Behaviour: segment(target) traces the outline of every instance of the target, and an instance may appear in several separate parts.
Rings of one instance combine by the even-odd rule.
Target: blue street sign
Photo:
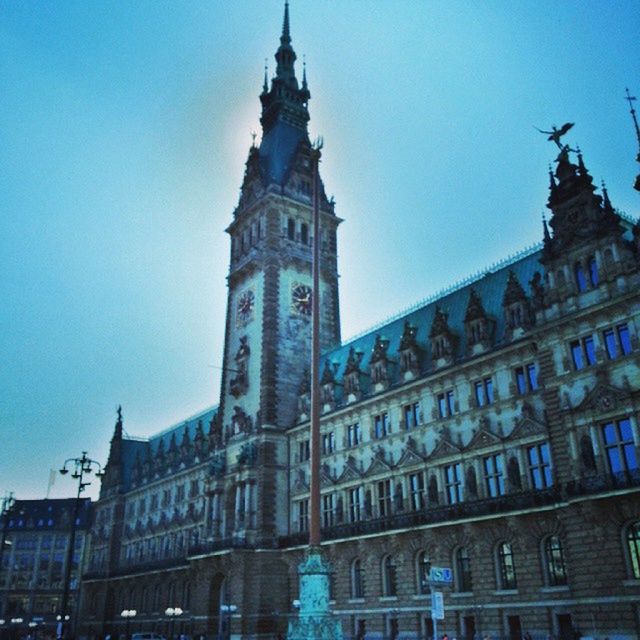
[[[453,573],[451,568],[443,567],[433,567],[432,565],[430,572],[430,581],[434,583],[438,583],[451,584],[453,581]]]

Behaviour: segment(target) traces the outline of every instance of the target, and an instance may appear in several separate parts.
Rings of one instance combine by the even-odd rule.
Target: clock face
[[[312,289],[307,285],[299,283],[294,283],[292,287],[291,302],[291,307],[293,312],[298,314],[307,316],[311,315],[312,307]]]
[[[243,325],[248,323],[253,317],[253,312],[255,301],[255,296],[253,290],[249,289],[240,295],[237,304],[237,309],[236,320],[238,325]]]

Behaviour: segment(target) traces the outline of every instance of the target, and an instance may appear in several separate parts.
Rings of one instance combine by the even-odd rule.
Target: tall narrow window
[[[351,598],[364,598],[364,589],[363,572],[360,559],[356,558],[351,562]]]
[[[596,364],[594,340],[592,336],[588,335],[578,340],[572,341],[570,345],[573,362],[575,371]]]
[[[615,359],[624,355],[631,353],[631,343],[627,324],[623,323],[613,328],[608,328],[603,332],[603,336],[608,358],[611,359]]]
[[[604,443],[609,469],[612,474],[623,474],[638,469],[633,437],[630,420],[627,418],[604,424],[602,428]]]
[[[523,395],[537,390],[538,386],[537,367],[535,363],[529,363],[529,364],[515,368],[514,373],[518,394]]]
[[[487,378],[475,382],[474,386],[476,406],[481,407],[494,402],[493,385],[491,378]]]
[[[322,520],[324,528],[329,528],[334,526],[334,511],[335,507],[334,502],[334,494],[327,494],[322,497]]]
[[[416,572],[417,590],[419,594],[426,594],[430,592],[429,573],[430,575],[431,563],[428,554],[424,551],[420,551],[416,557]]]
[[[544,443],[528,447],[527,452],[531,484],[534,489],[543,489],[552,485],[552,479],[549,449],[548,443]]]
[[[362,516],[363,506],[363,491],[362,487],[356,487],[349,490],[349,513],[351,522],[355,522],[360,520]]]
[[[405,406],[403,411],[404,415],[404,425],[407,430],[414,428],[420,424],[419,417],[419,403],[413,403]]]
[[[384,412],[375,416],[374,417],[374,434],[376,438],[382,438],[390,434],[390,425],[388,416],[387,412]]]
[[[415,511],[421,510],[424,506],[424,477],[422,472],[417,472],[409,475],[409,487],[410,493],[411,509]]]
[[[445,466],[445,485],[447,497],[449,504],[454,504],[460,502],[462,499],[462,467],[461,463],[457,463]]]
[[[501,543],[498,547],[497,552],[499,585],[500,589],[516,589],[517,585],[514,559],[511,545],[508,543]]]
[[[592,287],[597,287],[599,282],[598,269],[597,263],[594,257],[590,257],[588,263],[589,273],[589,277],[590,283]]]
[[[309,505],[309,501],[305,499],[298,502],[297,516],[298,520],[298,532],[304,532],[308,531]]]
[[[355,423],[348,426],[347,429],[347,443],[349,447],[353,447],[361,443],[361,429],[359,423]]]
[[[294,240],[295,238],[295,220],[291,218],[288,218],[287,225],[287,236],[289,240]]]
[[[504,480],[502,456],[498,454],[485,457],[483,460],[486,492],[489,497],[495,497],[504,495],[505,491]]]
[[[448,417],[454,414],[455,407],[454,394],[453,390],[449,390],[445,392],[438,395],[437,398],[438,409],[440,418]]]
[[[382,590],[383,596],[388,597],[397,596],[397,591],[396,568],[394,561],[390,555],[386,555],[383,559],[382,564]]]
[[[391,495],[391,481],[389,479],[377,482],[378,506],[378,515],[381,517],[387,517],[391,515],[391,506],[392,502]]]
[[[567,584],[567,577],[564,556],[560,538],[557,536],[548,536],[544,542],[544,551],[546,571],[546,575],[549,586],[562,586]]]
[[[454,558],[455,578],[455,582],[456,590],[460,592],[469,592],[473,590],[473,586],[470,559],[468,551],[465,547],[461,547],[456,550]]]
[[[301,227],[301,242],[306,245],[310,244],[309,243],[309,240],[308,225],[302,222]]]
[[[574,269],[575,276],[577,287],[579,292],[584,292],[587,288],[587,283],[582,265],[580,262],[575,264]]]
[[[626,541],[629,559],[631,576],[636,579],[640,579],[640,521],[638,521],[629,526],[627,530]]]

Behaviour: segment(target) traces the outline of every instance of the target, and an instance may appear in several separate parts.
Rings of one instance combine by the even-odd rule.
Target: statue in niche
[[[253,466],[256,460],[257,456],[257,449],[255,443],[245,443],[241,448],[241,449],[237,456],[237,464],[242,465]]]
[[[596,463],[595,456],[592,443],[590,436],[585,434],[582,437],[580,441],[580,446],[582,462],[584,466],[584,468],[590,471],[596,471]]]
[[[399,482],[395,487],[394,499],[395,507],[396,512],[401,512],[404,508],[403,493],[402,486]]]
[[[508,462],[507,469],[507,473],[509,481],[511,487],[518,490],[522,488],[520,470],[519,463],[515,457],[511,457]]]
[[[247,343],[248,341],[248,336],[242,336],[240,339],[240,346],[235,356],[235,377],[230,380],[230,393],[237,398],[246,393],[248,389],[248,362],[250,354],[250,348]]]
[[[478,491],[476,475],[474,467],[469,467],[467,470],[466,476],[467,490],[469,494],[474,497],[478,497]]]
[[[252,420],[250,416],[243,411],[241,407],[236,405],[234,408],[234,412],[231,421],[231,434],[234,435],[244,433],[250,433],[252,429]]]
[[[530,283],[532,294],[533,303],[535,309],[540,309],[544,307],[544,288],[542,282],[542,277],[539,271],[536,271]]]
[[[428,497],[429,503],[434,504],[439,504],[438,493],[437,481],[435,476],[431,476],[428,487]]]

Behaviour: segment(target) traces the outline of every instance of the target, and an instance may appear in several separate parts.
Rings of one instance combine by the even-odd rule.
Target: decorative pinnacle
[[[281,42],[289,44],[291,40],[290,36],[289,17],[289,4],[287,0],[285,2],[285,9],[284,14],[282,34],[281,38]]]
[[[308,89],[307,85],[306,70],[306,56],[307,55],[303,54],[303,72],[302,85],[302,89]]]
[[[542,213],[543,229],[544,239],[544,243],[547,244],[551,241],[551,239],[546,219],[544,212]]]
[[[263,91],[264,93],[268,93],[268,60],[266,57],[265,59],[264,74]]]

